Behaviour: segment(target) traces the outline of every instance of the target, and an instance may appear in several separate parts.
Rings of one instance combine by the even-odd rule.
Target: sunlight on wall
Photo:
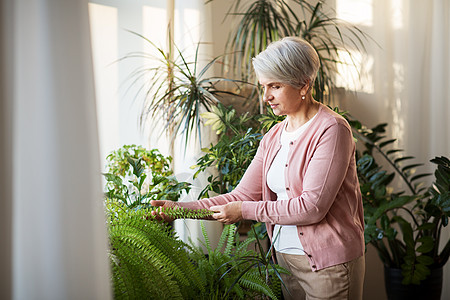
[[[402,29],[404,25],[404,9],[403,0],[391,0],[391,15],[389,19],[391,20],[393,29]]]
[[[394,103],[388,103],[389,107],[392,111],[392,124],[391,128],[393,137],[403,137],[405,134],[405,113],[404,115],[405,108],[402,100],[405,87],[405,69],[403,64],[397,63],[393,63],[393,72],[394,78],[392,90],[393,92],[392,98]]]
[[[167,21],[167,14],[165,6],[165,3],[162,3],[162,7],[144,6],[142,10],[143,23],[142,26],[142,35],[150,40],[157,47],[161,49],[166,53],[168,52],[167,43],[168,30]],[[149,117],[145,126],[152,129],[149,133],[149,137],[148,137],[150,148],[158,148],[162,153],[166,154],[170,152],[169,147],[169,142],[166,136],[162,134],[164,127],[164,121],[156,122]],[[147,41],[143,40],[142,43],[144,53],[150,54],[152,56],[142,60],[145,68],[152,68],[161,65],[161,62],[157,60],[163,58],[156,48],[150,45]],[[154,73],[146,72],[144,81],[148,83],[147,86],[148,86]]]
[[[355,91],[362,92],[370,94],[374,93],[374,85],[372,72],[373,72],[374,61],[372,55],[364,54],[364,55],[357,51],[349,51],[349,53],[345,51],[339,51],[339,60],[345,63],[337,65],[339,77],[338,75],[336,79],[336,85],[342,87]]]
[[[336,14],[337,18],[344,20],[356,25],[371,26],[373,25],[373,8],[372,0],[336,0]]]
[[[344,63],[337,66],[339,76],[336,79],[337,86],[344,87],[351,90],[370,94],[374,93],[373,70],[374,63],[372,55],[362,54],[358,51],[349,49],[349,53],[343,51],[339,51],[339,60],[343,61]],[[336,0],[336,14],[337,18],[359,27],[369,27],[373,26],[373,5],[372,0]]]
[[[165,48],[166,44],[167,28],[167,18],[166,9],[158,7],[143,6],[142,12],[143,18],[142,31],[142,35],[148,38],[159,47]],[[144,52],[148,51],[152,53],[156,53],[155,48],[150,47],[147,42],[143,42],[144,48]]]
[[[199,26],[200,14],[198,9],[195,9],[184,7],[184,3],[183,3],[176,7],[175,14],[175,31],[176,43],[179,48],[183,51],[183,55],[190,62],[194,61],[195,50],[200,38]]]
[[[111,64],[118,58],[118,12],[117,8],[93,3],[89,3],[89,15],[90,19],[92,47],[96,96],[100,151],[101,158],[106,157],[110,150],[116,148],[119,144],[119,138],[117,135],[119,124],[118,120],[119,116],[119,111],[118,96],[116,92],[118,89],[118,68],[117,64]],[[104,165],[104,159],[101,159],[102,169]]]
[[[200,11],[197,9],[185,8],[180,15],[181,19],[179,21],[178,31],[179,35],[178,36],[182,38],[181,42],[185,45],[195,44],[200,41],[201,37],[200,36],[200,30],[199,26],[200,22]]]

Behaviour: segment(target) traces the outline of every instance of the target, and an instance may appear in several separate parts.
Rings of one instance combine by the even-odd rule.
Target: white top
[[[282,132],[280,139],[281,147],[274,159],[267,173],[267,182],[268,186],[277,196],[277,201],[289,200],[286,190],[284,170],[288,159],[289,149],[289,143],[295,140],[304,132],[315,117],[315,116],[306,123],[293,132],[287,132],[285,127]],[[276,224],[273,231],[272,242],[276,251],[289,254],[305,255],[304,254],[303,248],[299,238],[296,225],[282,225]]]

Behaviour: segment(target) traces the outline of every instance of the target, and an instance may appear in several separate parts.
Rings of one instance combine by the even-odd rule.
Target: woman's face
[[[260,78],[259,82],[262,87],[264,91],[263,97],[263,101],[269,104],[273,111],[275,115],[292,115],[298,112],[301,106],[302,98],[302,93],[301,89],[296,88],[288,84],[278,82],[278,81],[266,78]]]

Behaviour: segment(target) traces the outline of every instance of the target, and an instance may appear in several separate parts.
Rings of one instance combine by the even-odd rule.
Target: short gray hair
[[[314,48],[306,41],[298,37],[286,37],[278,41],[273,42],[263,51],[253,58],[252,61],[257,77],[264,77],[277,80],[283,83],[287,83],[296,88],[302,88],[305,84],[309,84],[309,88],[311,89],[316,78],[320,63],[318,55]]]

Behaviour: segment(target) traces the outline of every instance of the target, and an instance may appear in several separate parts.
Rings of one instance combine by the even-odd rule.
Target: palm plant
[[[145,92],[145,99],[140,120],[142,125],[149,118],[155,123],[162,120],[164,124],[163,131],[170,132],[171,140],[179,133],[184,134],[186,146],[191,132],[196,132],[201,146],[201,112],[210,111],[212,107],[220,103],[220,97],[224,95],[240,96],[238,94],[223,87],[225,82],[231,82],[237,86],[242,81],[228,79],[221,77],[208,77],[211,67],[218,62],[220,56],[216,57],[208,62],[200,69],[199,52],[200,44],[198,42],[193,60],[189,61],[180,49],[176,48],[176,54],[173,49],[164,50],[142,35],[132,32],[143,39],[156,51],[157,55],[153,55],[149,53],[131,53],[124,58],[142,58],[149,61],[149,66],[137,69],[129,76],[134,79],[133,84],[143,77],[148,77],[145,84],[139,87],[139,92]]]
[[[314,5],[304,0],[293,0],[291,5],[284,0],[263,0],[247,1],[235,0],[228,11],[227,16],[232,16],[240,19],[234,29],[230,34],[227,43],[228,52],[232,53],[229,57],[229,62],[235,71],[246,80],[253,74],[251,61],[253,57],[266,48],[268,44],[286,36],[299,36],[309,42],[316,50],[320,59],[320,69],[313,89],[315,98],[321,102],[329,101],[329,91],[335,86],[334,78],[337,74],[336,65],[348,63],[339,58],[339,53],[342,51],[352,58],[352,53],[346,45],[352,45],[355,51],[364,50],[364,41],[369,37],[355,26],[346,23],[325,13],[321,0]]]

